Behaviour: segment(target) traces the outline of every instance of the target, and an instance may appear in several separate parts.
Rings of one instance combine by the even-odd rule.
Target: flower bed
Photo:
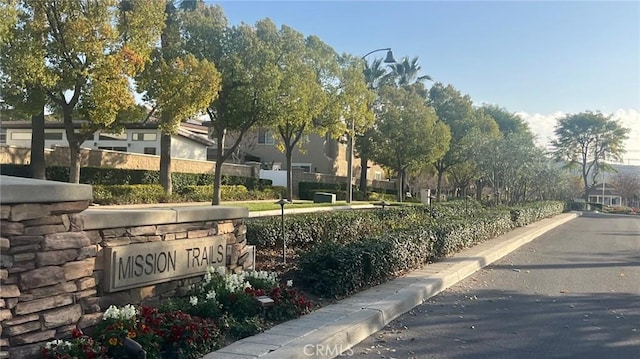
[[[201,284],[192,286],[186,296],[175,298],[159,307],[136,307],[129,305],[120,308],[112,306],[105,311],[102,321],[94,328],[91,337],[76,329],[71,339],[49,341],[41,350],[42,358],[48,359],[77,358],[128,358],[124,344],[127,338],[138,342],[146,352],[148,359],[181,358],[195,359],[215,350],[231,341],[256,334],[272,324],[296,318],[311,311],[313,303],[300,294],[291,280],[281,283],[276,273],[260,271],[231,274],[222,273],[210,266]],[[258,299],[268,298],[270,306],[265,308]]]

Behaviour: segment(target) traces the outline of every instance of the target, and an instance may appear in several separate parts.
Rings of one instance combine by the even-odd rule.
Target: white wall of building
[[[207,161],[207,151],[206,146],[197,144],[193,141],[187,139],[183,137],[174,135],[172,136],[171,153],[171,157]]]
[[[115,150],[126,152],[155,155],[160,155],[160,135],[158,131],[154,129],[128,129],[122,134],[118,135],[106,133],[102,134],[100,132],[94,133],[92,137],[83,143],[81,147],[85,148]],[[172,138],[172,157],[179,158],[206,161],[207,150],[206,146],[187,139],[181,136],[174,135]],[[31,129],[6,129],[6,144],[8,145],[26,148],[30,148],[31,144]],[[55,146],[68,147],[68,143],[66,135],[63,129],[45,129],[45,148],[51,148]]]
[[[272,185],[277,186],[287,186],[287,170],[262,170],[261,168],[259,176],[260,179],[265,179],[272,180]]]

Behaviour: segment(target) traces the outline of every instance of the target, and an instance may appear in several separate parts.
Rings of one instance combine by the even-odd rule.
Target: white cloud
[[[623,164],[640,165],[640,111],[633,109],[618,109],[613,114],[612,119],[619,121],[623,127],[630,128],[629,138],[625,144],[626,153],[623,157],[624,159]],[[558,112],[551,114],[531,114],[524,112],[518,112],[517,115],[527,122],[533,133],[537,135],[538,144],[546,147],[554,137],[554,129],[558,119],[566,115],[564,112]]]

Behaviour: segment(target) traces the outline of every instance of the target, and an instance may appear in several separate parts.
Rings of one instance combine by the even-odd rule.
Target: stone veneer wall
[[[225,239],[227,246],[227,269],[237,272],[253,268],[254,248],[246,245],[244,218],[249,214],[246,208],[205,207],[182,207],[176,208],[128,210],[87,209],[91,199],[91,186],[0,176],[0,358],[36,358],[42,345],[49,340],[68,337],[73,328],[89,329],[100,320],[103,312],[109,305],[142,304],[156,304],[185,290],[187,286],[200,280],[201,276],[171,281],[110,293],[103,291],[103,247],[132,246],[145,242],[180,241],[212,236]]]

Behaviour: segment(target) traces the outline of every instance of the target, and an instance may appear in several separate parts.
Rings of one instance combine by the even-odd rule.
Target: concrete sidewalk
[[[239,359],[260,358],[277,359],[304,358],[333,358],[383,328],[394,319],[482,268],[499,259],[548,231],[580,215],[574,212],[562,214],[518,229],[465,250],[452,257],[411,272],[406,275],[357,294],[331,305],[326,306],[300,318],[280,324],[260,334],[240,340],[215,352],[206,355],[203,359]]]

